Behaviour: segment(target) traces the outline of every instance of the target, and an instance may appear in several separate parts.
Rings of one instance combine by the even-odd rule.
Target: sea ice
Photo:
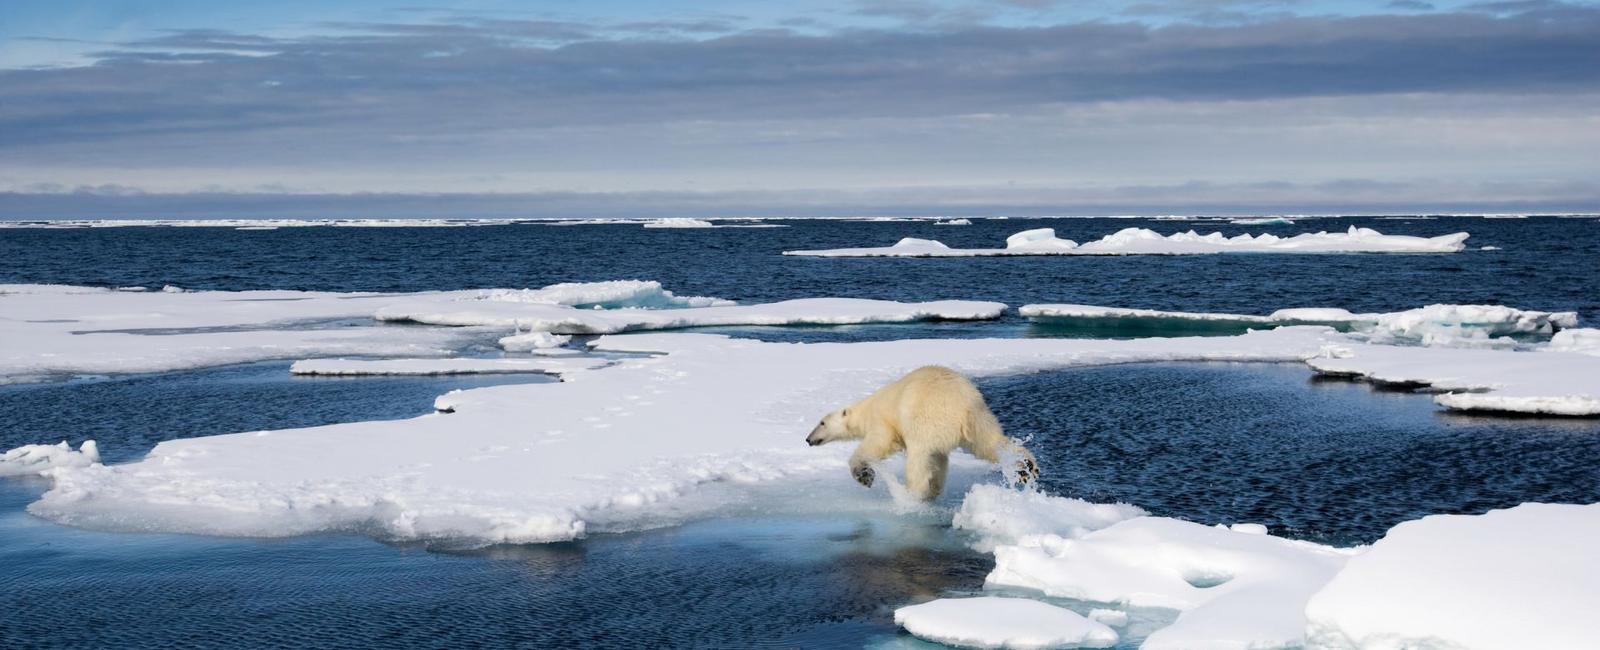
[[[803,437],[820,413],[856,400],[915,367],[935,363],[977,376],[1138,361],[1291,361],[1315,356],[1336,334],[1317,328],[1285,328],[1233,337],[1135,340],[1039,339],[922,340],[812,344],[768,343],[697,334],[640,334],[601,337],[592,347],[601,351],[658,353],[619,360],[610,367],[568,375],[565,382],[498,386],[450,393],[435,401],[441,412],[406,420],[350,423],[296,430],[243,433],[161,442],[140,462],[55,472],[52,487],[29,511],[52,520],[89,527],[277,537],[329,530],[354,530],[393,539],[444,539],[476,544],[567,540],[597,531],[634,529],[755,506],[742,486],[811,476],[851,495],[861,491],[844,472],[848,448],[807,448]],[[791,508],[792,493],[759,507]],[[699,498],[717,485],[728,491],[725,499]]]
[[[1552,337],[1549,345],[1546,349],[1551,351],[1572,352],[1600,356],[1600,329],[1590,328],[1573,328],[1560,330]]]
[[[89,440],[82,443],[78,450],[72,450],[69,444],[64,441],[54,445],[35,444],[18,447],[0,454],[0,477],[42,473],[55,468],[78,467],[85,467],[98,463],[100,459],[95,441]]]
[[[956,257],[1034,255],[1180,255],[1234,253],[1451,253],[1461,251],[1469,234],[1464,232],[1427,238],[1401,235],[1385,235],[1375,230],[1352,226],[1344,233],[1316,232],[1284,237],[1268,234],[1244,234],[1229,238],[1218,232],[1204,235],[1191,231],[1164,236],[1150,229],[1127,228],[1097,240],[1079,244],[1070,240],[1056,238],[1052,229],[1040,229],[1018,233],[1008,238],[1006,249],[953,249],[933,240],[904,240],[891,247],[784,251],[785,255],[829,257]]]
[[[1435,515],[1397,525],[1367,551],[1351,559],[1346,567],[1310,599],[1305,609],[1309,621],[1308,646],[1319,648],[1447,648],[1465,650],[1515,648],[1593,648],[1599,636],[1593,614],[1600,601],[1600,505],[1525,504],[1480,515]]]
[[[572,337],[568,335],[559,335],[546,332],[531,332],[502,337],[497,341],[501,348],[509,352],[550,351],[556,350],[570,342]]]
[[[1282,217],[1267,217],[1263,218],[1244,218],[1232,219],[1229,223],[1236,225],[1293,225],[1295,221]]]
[[[1306,626],[1304,605],[1345,563],[1352,551],[1249,532],[1241,532],[1162,517],[1137,517],[1074,538],[1046,535],[995,548],[996,567],[985,581],[988,588],[1006,587],[1033,590],[1049,596],[1130,606],[1176,609],[1182,612],[1172,624],[1151,634],[1140,647],[1147,650],[1172,649],[1297,647],[1303,642]]]
[[[712,228],[716,226],[712,222],[700,219],[684,218],[665,218],[642,223],[644,228]]]
[[[1059,648],[1108,648],[1114,646],[1119,638],[1117,633],[1105,624],[1092,620],[1070,610],[1030,599],[983,596],[967,598],[947,598],[899,608],[894,613],[895,622],[917,637],[957,647],[991,649],[1024,650]]]
[[[296,361],[291,366],[290,373],[297,375],[351,376],[364,375],[431,375],[537,373],[560,374],[602,367],[609,361],[592,357],[575,358],[461,358],[439,359],[312,359]]]
[[[1578,323],[1576,312],[1546,312],[1491,305],[1432,305],[1404,311],[1385,313],[1353,313],[1339,308],[1296,308],[1279,310],[1265,316],[1223,313],[1163,311],[1068,304],[1029,304],[1019,308],[1020,315],[1042,323],[1086,324],[1103,323],[1123,325],[1134,324],[1152,328],[1170,327],[1181,329],[1185,323],[1220,324],[1245,327],[1272,327],[1292,325],[1328,325],[1352,331],[1376,342],[1419,343],[1425,345],[1465,347],[1511,347],[1524,340],[1548,338],[1562,329],[1575,327]],[[1563,340],[1577,341],[1575,336]]]
[[[974,532],[979,536],[974,548],[988,552],[998,545],[1015,544],[1041,536],[1076,537],[1131,518],[1148,515],[1143,509],[1127,504],[1098,504],[1076,499],[1050,496],[1033,490],[1015,490],[996,485],[976,485],[968,491],[952,521],[953,527]]]
[[[1354,343],[1329,346],[1324,356],[1306,360],[1312,368],[1326,375],[1359,377],[1380,384],[1404,386],[1442,392],[1433,399],[1445,408],[1579,416],[1600,415],[1600,357],[1563,351],[1530,352],[1505,350],[1417,347]]]
[[[493,326],[567,334],[607,334],[624,332],[714,326],[759,325],[828,325],[874,323],[895,323],[934,320],[985,320],[998,318],[1006,307],[1002,303],[970,301],[943,301],[916,303],[847,298],[813,298],[752,305],[726,305],[669,309],[580,309],[561,305],[487,300],[452,300],[426,295],[411,301],[402,301],[379,309],[375,317],[384,321],[404,321],[453,326]]]

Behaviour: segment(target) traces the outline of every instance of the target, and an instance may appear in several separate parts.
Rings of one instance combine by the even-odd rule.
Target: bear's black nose
[[[809,446],[817,446],[821,444],[820,440],[810,436],[808,436],[806,440]]]

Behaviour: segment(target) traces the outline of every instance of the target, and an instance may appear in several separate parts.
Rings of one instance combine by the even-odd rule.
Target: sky
[[[1392,0],[819,0],[810,2],[476,1],[435,3],[281,1],[276,2],[7,0],[0,4],[0,218],[664,216],[883,214],[1112,214],[1600,211],[1600,5],[1595,2]]]

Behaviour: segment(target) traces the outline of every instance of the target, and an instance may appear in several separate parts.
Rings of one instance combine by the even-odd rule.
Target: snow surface
[[[359,531],[385,538],[454,540],[474,544],[567,540],[597,531],[630,530],[734,511],[828,506],[874,493],[857,487],[844,470],[848,446],[806,447],[803,437],[820,414],[860,398],[911,369],[935,362],[977,376],[1114,363],[1193,360],[1286,361],[1314,357],[1336,334],[1320,328],[1285,328],[1230,337],[1119,341],[1070,339],[913,340],[859,343],[785,344],[691,334],[649,334],[603,337],[592,346],[603,351],[660,353],[656,356],[624,358],[608,368],[571,374],[564,382],[499,386],[446,394],[435,402],[443,412],[400,421],[362,422],[294,430],[244,433],[162,442],[138,463],[58,471],[51,489],[29,511],[55,521],[88,527],[256,536],[279,536],[330,530]],[[791,481],[771,499],[751,496],[757,485],[782,478],[814,481],[819,494],[798,500]],[[953,464],[952,487],[963,472],[992,472],[984,463]]]
[[[1023,650],[1054,648],[1106,648],[1114,646],[1119,638],[1117,633],[1105,624],[1091,620],[1071,610],[1030,599],[984,596],[968,598],[942,599],[896,609],[894,616],[895,622],[917,637],[954,646],[968,648]]]
[[[423,296],[379,309],[376,315],[382,321],[406,321],[437,325],[510,327],[524,330],[571,334],[609,334],[634,331],[716,326],[759,325],[828,325],[874,323],[896,323],[933,320],[984,320],[998,318],[1006,307],[1003,303],[968,301],[943,301],[916,303],[847,298],[813,298],[752,305],[726,305],[672,309],[580,309],[563,305],[487,300],[460,300],[445,296]]]
[[[1593,616],[1600,601],[1600,505],[1525,504],[1480,515],[1437,515],[1398,524],[1368,550],[1355,558],[1306,604],[1310,646],[1321,648],[1447,648],[1464,650],[1514,648],[1594,648],[1599,633]]]
[[[1352,343],[1328,346],[1325,356],[1306,360],[1312,368],[1326,375],[1357,377],[1380,384],[1416,387],[1442,392],[1433,399],[1445,408],[1578,416],[1600,415],[1600,356],[1560,351],[1529,352],[1505,350],[1414,347]]]
[[[575,358],[463,358],[441,359],[312,359],[296,361],[291,366],[290,373],[297,375],[353,376],[360,375],[434,375],[532,373],[562,374],[601,367],[610,362],[603,359],[591,357]]]
[[[1437,304],[1399,312],[1381,313],[1353,313],[1339,308],[1298,308],[1278,310],[1267,316],[1221,313],[1163,311],[1070,304],[1029,304],[1018,309],[1021,315],[1039,322],[1108,321],[1144,321],[1152,325],[1165,321],[1223,323],[1245,326],[1330,325],[1352,330],[1374,341],[1462,347],[1513,347],[1521,340],[1547,338],[1578,323],[1576,312],[1547,312],[1492,305],[1457,305]],[[1562,338],[1569,345],[1583,346],[1577,335]]]
[[[54,445],[35,444],[18,447],[0,454],[0,477],[42,473],[56,468],[77,467],[85,467],[98,463],[100,459],[95,441],[87,440],[81,444],[78,450],[72,450],[69,444],[64,441]]]
[[[952,249],[937,241],[906,238],[890,247],[784,251],[785,255],[832,257],[956,257],[1034,255],[1178,255],[1234,253],[1451,253],[1461,251],[1469,234],[1464,232],[1428,238],[1400,235],[1385,235],[1375,230],[1353,226],[1343,233],[1316,232],[1284,237],[1268,234],[1244,234],[1229,238],[1220,233],[1201,234],[1191,231],[1164,236],[1150,229],[1127,228],[1097,240],[1081,244],[1055,237],[1053,229],[1036,229],[1015,234],[1008,238],[1006,249]]]
[[[381,294],[268,291],[224,292],[196,291],[133,292],[94,288],[50,285],[0,285],[0,383],[30,380],[54,375],[153,372],[274,359],[314,356],[444,356],[465,343],[477,331],[371,326],[300,328],[301,323],[355,318],[366,319],[392,295]]]

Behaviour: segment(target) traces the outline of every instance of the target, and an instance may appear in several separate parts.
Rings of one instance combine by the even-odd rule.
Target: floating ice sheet
[[[780,344],[689,334],[604,336],[595,347],[604,351],[664,353],[660,356],[626,358],[607,368],[573,374],[561,383],[499,386],[446,394],[435,403],[444,413],[397,421],[352,423],[298,430],[246,433],[162,442],[140,463],[69,470],[55,475],[53,488],[29,510],[49,519],[91,527],[259,536],[277,536],[331,530],[358,530],[384,538],[460,540],[466,543],[533,542],[571,539],[596,530],[626,530],[740,509],[794,507],[794,494],[756,502],[738,486],[811,477],[846,494],[871,494],[854,485],[844,468],[849,446],[810,448],[803,436],[822,413],[860,398],[913,368],[937,362],[976,376],[1112,363],[1187,360],[1290,361],[1314,356],[1334,333],[1314,328],[1287,328],[1235,337],[1122,341],[1049,339],[932,340],[823,344]],[[724,498],[704,498],[717,485],[733,491]],[[806,503],[831,503],[832,495]]]
[[[1055,236],[1053,229],[1040,229],[1018,233],[1007,239],[1006,248],[986,249],[953,249],[933,240],[907,238],[889,247],[784,251],[786,255],[829,257],[954,257],[1044,255],[1177,255],[1239,253],[1451,253],[1461,251],[1469,234],[1464,232],[1432,237],[1386,235],[1374,230],[1352,226],[1345,232],[1321,232],[1282,237],[1270,234],[1244,234],[1229,238],[1218,232],[1204,235],[1191,231],[1164,236],[1150,229],[1127,228],[1097,240],[1081,244]]]
[[[812,298],[751,305],[725,305],[652,310],[640,309],[586,310],[560,305],[481,300],[455,300],[421,296],[417,300],[397,302],[377,311],[377,319],[457,326],[492,326],[566,334],[599,334],[711,326],[754,325],[830,325],[872,323],[894,323],[934,320],[984,320],[998,318],[1006,307],[1001,303],[972,301],[943,301],[916,303],[847,298]]]
[[[588,357],[575,358],[462,358],[440,359],[312,359],[296,361],[291,365],[290,373],[297,375],[347,376],[372,375],[435,375],[533,373],[560,374],[601,367],[609,363],[603,359]]]
[[[1434,402],[1451,409],[1577,416],[1600,416],[1600,357],[1570,352],[1552,351],[1529,352],[1505,350],[1414,347],[1350,343],[1328,347],[1327,355],[1306,361],[1317,371],[1327,375],[1356,377],[1376,383],[1439,391]]]

